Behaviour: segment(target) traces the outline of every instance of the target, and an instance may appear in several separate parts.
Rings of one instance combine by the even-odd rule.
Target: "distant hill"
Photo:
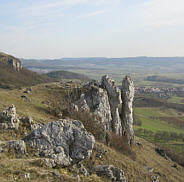
[[[165,74],[172,73],[177,74],[179,73],[184,74],[184,57],[138,57],[116,58],[107,58],[101,57],[95,58],[72,58],[50,59],[45,59],[41,60],[31,59],[21,59],[24,67],[34,71],[41,72],[57,71],[62,70],[76,72],[84,72],[90,76],[90,77],[95,79],[99,79],[102,75],[107,74],[118,80],[124,74],[132,75],[145,73],[143,75],[150,74],[159,74],[157,73]]]
[[[17,88],[23,86],[30,86],[35,85],[41,83],[50,82],[54,79],[52,79],[45,75],[40,75],[34,72],[28,70],[22,67],[22,64],[20,60],[12,56],[8,55],[4,53],[0,53],[0,87],[3,88]]]
[[[88,77],[85,75],[72,72],[66,71],[52,71],[54,72],[50,72],[46,74],[48,77],[53,78],[58,80],[59,78],[59,80],[62,79],[78,79],[83,81],[87,81],[90,80],[89,77]]]

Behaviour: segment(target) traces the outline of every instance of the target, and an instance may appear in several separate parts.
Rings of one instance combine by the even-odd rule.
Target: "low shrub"
[[[68,112],[68,117],[72,118],[73,119],[80,120],[83,124],[86,130],[90,132],[94,135],[95,139],[102,142],[105,142],[105,136],[106,134],[104,129],[102,125],[97,118],[98,117],[94,114],[88,112],[76,111],[72,111]]]
[[[117,135],[113,133],[111,133],[110,138],[110,146],[117,150],[117,151],[121,152],[126,155],[130,157],[132,160],[136,160],[136,154],[132,149],[132,148],[128,143],[127,137],[125,135],[121,136]]]

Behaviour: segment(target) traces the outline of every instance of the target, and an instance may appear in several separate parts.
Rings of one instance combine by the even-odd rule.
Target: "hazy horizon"
[[[184,48],[184,1],[182,0],[94,0],[39,0],[35,1],[31,0],[26,1],[20,0],[1,0],[1,4],[0,19],[1,23],[0,36],[0,51],[13,55],[20,58],[41,59],[48,59],[88,57],[126,58],[127,57],[184,57],[183,46]]]

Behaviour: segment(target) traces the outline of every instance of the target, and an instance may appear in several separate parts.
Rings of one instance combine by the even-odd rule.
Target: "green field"
[[[140,118],[142,122],[142,126],[141,127],[148,130],[155,132],[160,131],[174,132],[179,133],[184,133],[184,129],[178,127],[167,123],[167,122],[160,120],[159,117],[181,117],[181,113],[178,113],[171,109],[165,110],[164,111],[159,108],[134,108],[136,115]],[[182,115],[182,116],[184,120],[184,115]]]
[[[172,96],[169,100],[168,98],[168,102],[182,104],[184,104],[184,97],[173,96],[173,98]]]
[[[166,138],[162,139],[155,138],[155,135],[161,133],[163,134],[165,132],[166,134],[175,133],[179,136],[181,135],[184,136],[184,128],[180,127],[176,123],[172,122],[170,123],[166,121],[168,120],[170,121],[171,120],[172,121],[180,119],[179,121],[184,122],[184,113],[180,112],[176,110],[167,108],[151,107],[138,107],[134,109],[135,114],[137,115],[135,116],[141,120],[141,126],[134,126],[134,128],[136,135],[158,145],[161,145],[170,149],[178,153],[180,153],[184,152],[184,140],[180,137],[173,139]],[[162,118],[168,118],[165,120]]]

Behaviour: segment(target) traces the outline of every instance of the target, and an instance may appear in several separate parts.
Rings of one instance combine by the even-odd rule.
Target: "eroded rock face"
[[[75,110],[79,110],[83,112],[92,112],[95,116],[96,114],[97,118],[100,122],[105,131],[107,130],[110,131],[112,127],[110,126],[112,125],[111,120],[112,122],[111,111],[108,96],[107,91],[100,87],[100,84],[97,82],[93,81],[85,85],[84,86],[85,93],[82,93],[80,96],[79,100],[76,101],[75,104],[74,108],[78,108]]]
[[[109,103],[110,105],[110,110],[112,118],[111,124],[112,130],[115,133],[119,135],[122,135],[121,119],[120,118],[119,111],[119,107],[122,102],[121,97],[121,92],[119,88],[115,85],[115,82],[106,75],[102,77],[102,83],[101,83],[103,88],[107,91]]]
[[[134,134],[133,127],[133,115],[132,104],[134,96],[134,87],[133,82],[130,77],[126,76],[122,84],[122,91],[116,86],[114,81],[106,75],[102,77],[101,83],[96,82],[94,81],[87,84],[83,86],[79,93],[80,95],[79,99],[72,104],[72,107],[77,111],[87,112],[92,113],[98,116],[98,120],[100,121],[102,125],[107,137],[109,132],[112,132],[120,136],[125,135],[127,136],[128,142],[129,144],[133,143]],[[121,107],[122,105],[121,118],[119,111]]]
[[[112,165],[100,165],[96,166],[95,170],[97,175],[100,176],[104,176],[111,180],[113,182],[128,182],[125,176],[124,177],[124,172],[120,169],[116,167],[115,167]]]
[[[22,66],[21,61],[17,59],[10,58],[9,57],[8,62],[12,67],[14,69],[18,72],[21,70],[22,70]]]
[[[132,105],[134,96],[134,86],[133,82],[129,76],[126,76],[123,81],[122,84],[122,126],[123,132],[128,138],[128,142],[129,140],[130,144],[132,143],[134,139],[133,122],[133,109]]]
[[[20,121],[19,120],[16,113],[16,109],[14,105],[12,104],[8,109],[3,111],[4,112],[0,112],[0,129],[14,129],[18,130]]]
[[[21,70],[22,70],[22,64],[20,60],[10,55],[8,55],[4,53],[1,53],[0,51],[0,62],[3,62],[10,65],[12,68],[18,72]]]
[[[46,161],[49,165],[53,167],[58,166],[64,167],[69,166],[87,158],[92,154],[92,150],[95,142],[93,135],[92,135],[86,131],[83,125],[80,121],[68,119],[65,119],[57,121],[51,122],[42,126],[42,127],[35,130],[30,134],[24,138],[24,141],[29,145],[38,151],[39,151],[39,155],[44,157],[47,158]]]

